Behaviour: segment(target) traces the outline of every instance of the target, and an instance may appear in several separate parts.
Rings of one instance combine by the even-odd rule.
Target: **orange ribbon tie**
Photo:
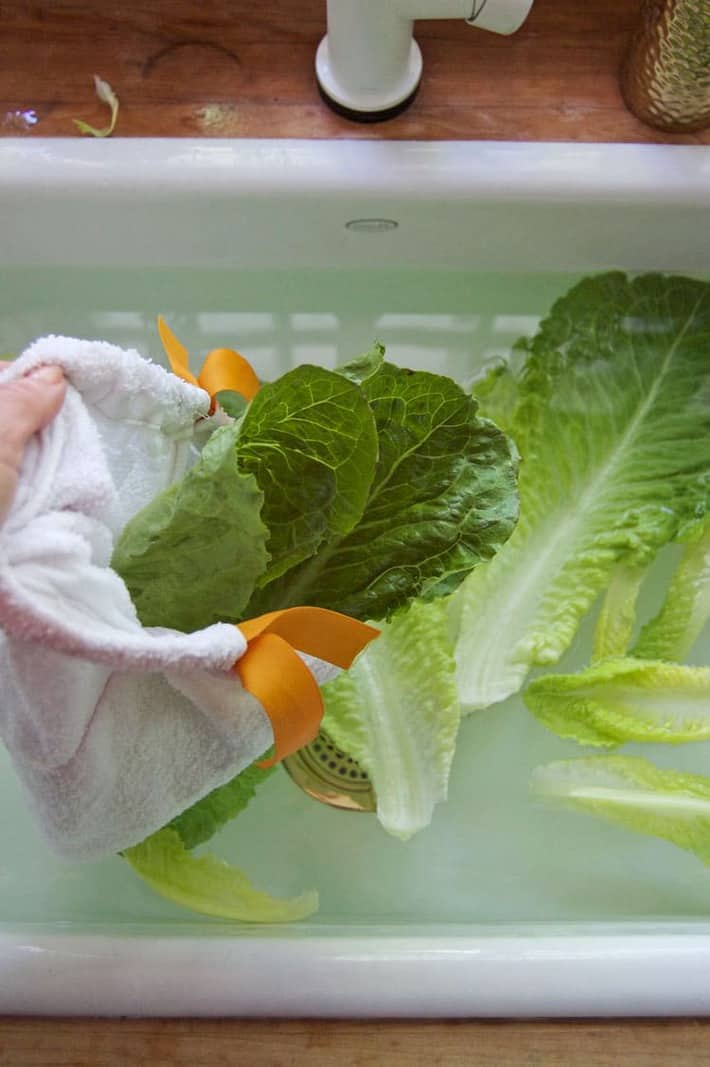
[[[215,411],[215,396],[222,391],[232,391],[241,394],[249,402],[259,389],[260,384],[255,372],[247,360],[236,351],[225,348],[215,349],[209,352],[197,377],[192,374],[189,363],[189,353],[169,328],[162,316],[158,316],[158,329],[161,340],[174,374],[183,380],[206,391],[211,399],[210,415]]]
[[[271,766],[310,742],[317,736],[324,710],[320,689],[312,673],[298,655],[296,649],[345,669],[349,667],[358,653],[380,632],[375,628],[334,611],[311,607],[296,607],[270,613],[241,623],[239,627],[248,642],[247,652],[236,662],[235,667],[244,687],[260,701],[270,719],[274,735],[274,757],[261,762],[260,766]]]

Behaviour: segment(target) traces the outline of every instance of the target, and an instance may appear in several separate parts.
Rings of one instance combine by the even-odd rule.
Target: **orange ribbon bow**
[[[274,735],[274,756],[259,766],[270,766],[312,741],[317,735],[324,711],[320,689],[313,675],[296,651],[304,652],[344,669],[351,665],[355,657],[380,632],[373,627],[336,612],[319,608],[303,606],[273,612],[240,623],[239,628],[248,641],[247,651],[234,665],[244,687],[260,701],[270,719]]]
[[[249,362],[235,350],[224,348],[218,348],[209,352],[197,377],[190,371],[188,351],[171,331],[162,316],[158,316],[158,328],[160,337],[174,374],[190,384],[200,387],[210,395],[211,400],[210,415],[215,411],[215,397],[219,392],[229,390],[240,394],[250,401],[259,389],[259,381]]]
[[[271,766],[316,738],[324,711],[322,696],[316,679],[300,657],[298,650],[346,670],[361,650],[380,633],[377,629],[334,611],[304,606],[272,612],[238,624],[248,643],[247,650],[234,667],[244,687],[259,700],[271,721],[274,737],[274,755],[259,766]],[[259,381],[249,362],[237,352],[226,348],[215,349],[208,354],[197,378],[190,372],[188,352],[159,315],[158,322],[159,333],[173,372],[180,378],[207,391],[212,399],[211,414],[214,410],[216,394],[224,390],[235,391],[250,401],[259,389]]]

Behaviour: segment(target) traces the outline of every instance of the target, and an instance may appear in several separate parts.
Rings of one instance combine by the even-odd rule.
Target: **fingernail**
[[[63,374],[62,369],[55,365],[43,366],[31,372],[29,376],[34,380],[38,380],[48,384],[59,384],[63,379]]]

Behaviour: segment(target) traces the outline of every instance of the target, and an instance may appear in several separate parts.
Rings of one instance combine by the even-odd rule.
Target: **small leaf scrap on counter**
[[[118,118],[119,108],[119,100],[109,83],[97,75],[94,75],[95,88],[98,99],[109,107],[111,112],[109,124],[102,128],[97,128],[80,119],[72,120],[79,131],[83,134],[99,138],[111,137],[115,129]]]

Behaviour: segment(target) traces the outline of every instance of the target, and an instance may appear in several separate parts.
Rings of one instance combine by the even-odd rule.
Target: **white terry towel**
[[[0,731],[41,829],[53,849],[71,858],[91,858],[134,845],[259,757],[274,741],[270,723],[260,703],[243,688],[232,666],[247,648],[238,628],[221,623],[189,635],[140,625],[124,582],[109,566],[115,540],[125,522],[186,469],[195,422],[209,410],[209,396],[132,352],[104,343],[49,336],[36,342],[0,375],[6,382],[43,363],[62,366],[69,383],[63,407],[53,422],[30,442],[23,460],[16,496],[0,535]]]

